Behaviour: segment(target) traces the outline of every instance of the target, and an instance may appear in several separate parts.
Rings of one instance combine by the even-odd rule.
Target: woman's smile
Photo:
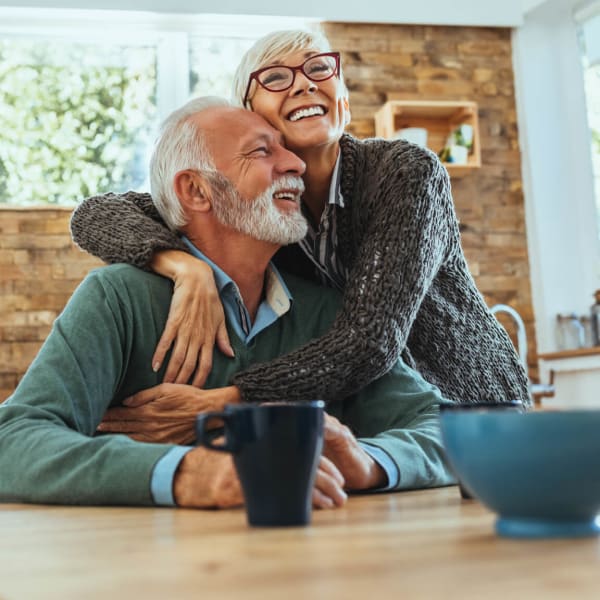
[[[325,146],[338,144],[349,118],[346,88],[337,75],[323,81],[313,81],[299,70],[290,88],[284,91],[271,91],[258,86],[250,100],[253,111],[259,114],[282,133],[288,148],[305,153],[309,148],[321,149]],[[320,49],[312,49],[308,52],[295,53],[286,57],[281,64],[288,66],[298,65],[310,55],[319,53]]]
[[[327,112],[326,108],[321,105],[309,105],[296,108],[289,113],[287,119],[293,122],[296,122],[307,118],[324,116]]]

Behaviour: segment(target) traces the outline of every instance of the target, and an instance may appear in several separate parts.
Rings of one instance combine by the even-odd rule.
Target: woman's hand
[[[187,383],[195,370],[195,374],[192,384],[197,387],[203,386],[212,366],[213,349],[215,344],[227,356],[234,356],[227,332],[223,308],[215,285],[212,269],[204,262],[182,251],[167,250],[156,253],[150,265],[154,271],[174,281],[174,292],[165,329],[159,341],[152,359],[152,367],[155,372],[159,370],[169,349],[173,348],[163,381],[167,383]]]
[[[154,443],[192,444],[195,440],[195,428],[196,416],[202,412],[222,410],[225,405],[240,403],[240,394],[238,388],[231,386],[206,390],[201,390],[189,385],[164,383],[140,392],[126,399],[122,406],[112,408],[107,411],[97,430],[103,433],[122,433],[138,441]]]

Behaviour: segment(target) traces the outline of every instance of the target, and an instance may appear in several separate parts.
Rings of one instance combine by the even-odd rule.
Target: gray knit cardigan
[[[344,398],[389,370],[400,354],[430,382],[438,386],[448,399],[466,403],[519,400],[529,404],[527,379],[508,335],[489,311],[470,274],[461,248],[459,229],[451,195],[448,174],[434,154],[404,141],[358,140],[345,134],[341,140],[341,187],[346,207],[338,212],[338,247],[349,273],[340,312],[328,333],[287,355],[237,374],[233,381],[246,401],[322,399],[330,401]],[[163,223],[148,194],[129,193],[121,195],[108,194],[87,199],[74,212],[71,223],[73,239],[80,247],[110,263],[127,262],[145,269],[154,251],[170,248],[186,250],[186,246]],[[290,245],[278,258],[278,265],[298,273],[307,272],[299,247]]]

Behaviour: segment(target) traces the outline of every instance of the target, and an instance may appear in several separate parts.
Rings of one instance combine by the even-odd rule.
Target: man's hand
[[[379,464],[364,451],[348,427],[340,423],[337,418],[325,414],[323,455],[329,459],[337,468],[345,480],[345,489],[352,490],[362,490],[384,486],[387,482],[387,476]]]
[[[209,390],[201,390],[192,386],[181,384],[163,384],[144,390],[125,400],[124,406],[108,409],[97,430],[104,433],[122,433],[138,441],[157,443],[192,444],[195,440],[195,424],[197,413],[222,410],[225,405],[240,403],[240,394],[238,388],[231,386]]]
[[[240,484],[236,474],[231,456],[227,454],[206,449],[202,447],[197,447],[187,453],[181,461],[175,474],[173,485],[173,493],[176,504],[181,507],[194,508],[228,508],[243,505],[243,496]]]
[[[182,460],[176,472],[173,485],[174,500],[178,506],[192,508],[228,508],[243,505],[243,495],[240,483],[235,471],[232,458],[229,454],[212,451],[198,446],[186,454]],[[322,456],[314,489],[312,501],[315,508],[331,508],[341,506],[346,502],[347,497],[342,488],[343,478],[335,466]]]
[[[343,506],[347,500],[347,496],[343,489],[344,483],[344,478],[338,469],[330,460],[323,456],[321,457],[313,491],[312,500],[313,507],[326,509]]]

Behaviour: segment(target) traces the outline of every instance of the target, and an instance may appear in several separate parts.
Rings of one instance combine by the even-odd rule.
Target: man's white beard
[[[273,203],[273,195],[281,190],[298,189],[300,194],[305,188],[301,178],[289,176],[285,176],[278,180],[269,188],[254,199],[249,201],[242,199],[232,183],[224,176],[218,174],[213,180],[213,209],[216,217],[219,222],[251,237],[258,240],[281,245],[291,244],[299,241],[305,237],[308,227],[306,219],[299,210],[287,212],[280,212]]]

